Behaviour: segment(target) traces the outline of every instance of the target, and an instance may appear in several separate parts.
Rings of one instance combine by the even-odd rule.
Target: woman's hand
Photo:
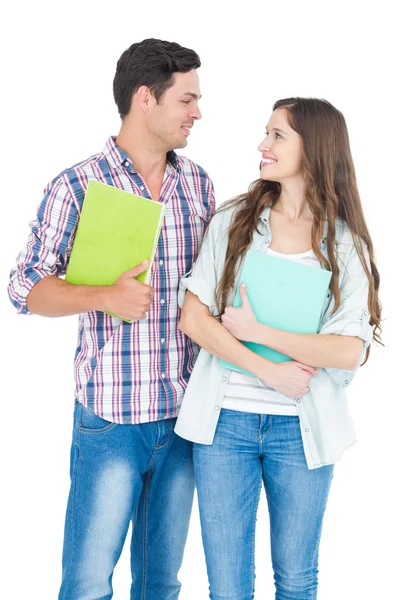
[[[277,363],[275,366],[274,374],[266,382],[268,385],[273,387],[276,391],[292,398],[301,398],[310,391],[308,385],[312,376],[319,372],[313,367],[294,361],[285,361],[287,362]]]
[[[242,301],[242,306],[239,308],[234,308],[231,306],[227,306],[221,318],[222,325],[236,338],[242,341],[252,342],[256,336],[255,334],[258,322],[255,316],[249,299],[247,295],[245,283],[242,283],[239,288]]]

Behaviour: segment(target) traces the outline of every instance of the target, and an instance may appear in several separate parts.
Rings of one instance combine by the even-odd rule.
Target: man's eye
[[[183,103],[188,104],[191,102],[190,100],[188,101],[182,101]]]

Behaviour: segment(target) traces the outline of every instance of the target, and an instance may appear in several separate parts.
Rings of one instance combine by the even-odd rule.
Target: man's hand
[[[147,260],[123,273],[121,275],[112,286],[108,286],[105,291],[104,310],[127,320],[142,320],[146,318],[146,314],[150,307],[154,293],[154,289],[148,285],[137,281],[136,277],[147,270],[150,263]]]

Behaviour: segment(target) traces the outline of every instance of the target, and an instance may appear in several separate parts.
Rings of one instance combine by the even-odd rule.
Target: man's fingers
[[[128,270],[123,274],[129,277],[135,278],[139,275],[147,270],[151,261],[148,260],[143,261],[143,262]]]

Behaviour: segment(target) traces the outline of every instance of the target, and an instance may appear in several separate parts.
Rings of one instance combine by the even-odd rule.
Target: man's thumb
[[[149,268],[150,262],[149,260],[146,260],[125,272],[125,275],[132,278],[136,278],[139,275],[144,272]]]

